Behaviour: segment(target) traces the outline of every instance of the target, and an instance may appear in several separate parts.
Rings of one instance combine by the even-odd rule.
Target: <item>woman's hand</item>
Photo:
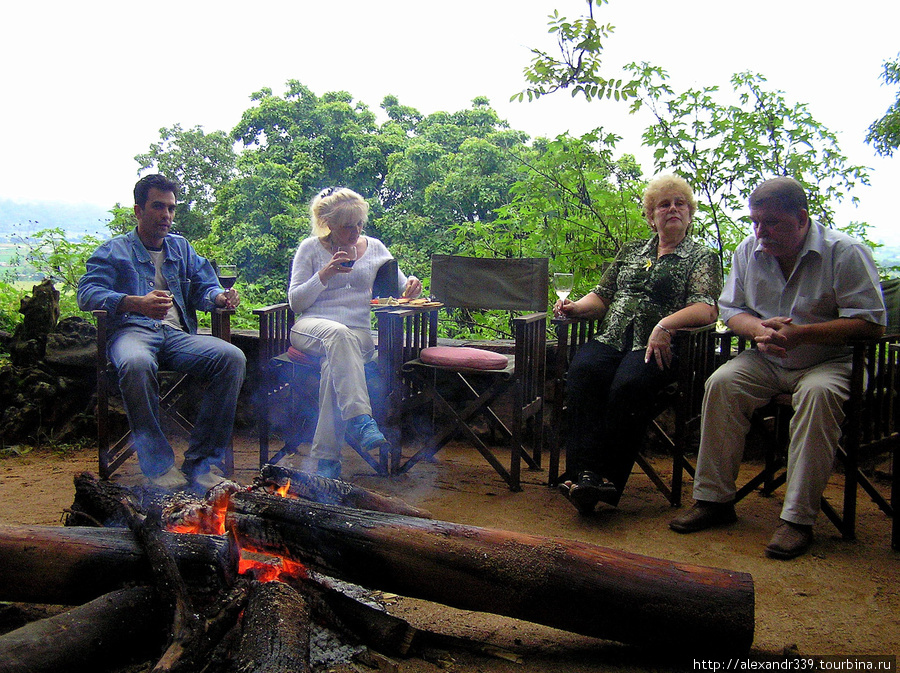
[[[566,299],[558,299],[553,308],[554,316],[558,318],[573,317],[577,314],[577,308],[576,303],[566,298]]]
[[[419,297],[422,292],[422,284],[420,280],[414,276],[410,276],[407,281],[401,296],[404,297],[413,299]]]
[[[319,276],[322,283],[325,284],[334,276],[341,273],[351,273],[352,267],[344,267],[341,263],[349,261],[349,257],[347,253],[343,251],[337,251],[333,256],[326,266],[319,271]]]
[[[672,358],[672,332],[658,323],[653,329],[649,338],[646,350],[645,359],[645,363],[649,363],[651,358],[655,359],[657,365],[661,370],[665,370],[671,366]]]

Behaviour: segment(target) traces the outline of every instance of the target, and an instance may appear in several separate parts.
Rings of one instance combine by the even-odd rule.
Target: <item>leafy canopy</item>
[[[866,142],[873,145],[878,153],[883,156],[892,156],[894,150],[900,147],[900,89],[898,89],[897,98],[882,117],[874,122],[869,128],[866,138]],[[900,53],[895,58],[884,62],[881,77],[885,85],[900,85]]]

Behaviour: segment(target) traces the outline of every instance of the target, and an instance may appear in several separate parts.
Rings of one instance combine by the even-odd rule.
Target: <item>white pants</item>
[[[369,329],[348,327],[335,321],[319,318],[301,318],[292,327],[291,342],[294,348],[315,356],[324,356],[321,362],[321,376],[319,394],[319,413],[310,456],[319,459],[340,460],[346,428],[346,421],[359,415],[372,413],[366,383],[364,365],[374,358],[375,346]]]
[[[768,403],[776,394],[791,393],[794,412],[789,427],[790,440],[787,469],[787,486],[781,518],[797,524],[812,525],[820,508],[820,499],[832,470],[844,415],[843,405],[849,396],[851,364],[849,358],[822,363],[806,369],[792,370],[778,367],[754,350],[747,350],[717,369],[707,381],[703,404],[701,439],[693,495],[696,500],[727,503],[735,498],[735,485],[753,412]]]

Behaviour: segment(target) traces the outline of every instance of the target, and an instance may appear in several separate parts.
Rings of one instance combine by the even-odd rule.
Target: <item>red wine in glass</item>
[[[237,274],[235,265],[220,265],[218,268],[218,279],[222,287],[226,289],[231,289],[234,285],[236,281],[236,276]]]
[[[341,266],[345,267],[352,268],[356,260],[357,256],[357,251],[355,245],[348,246],[338,246],[335,252],[345,252],[349,259],[346,261],[341,262]]]

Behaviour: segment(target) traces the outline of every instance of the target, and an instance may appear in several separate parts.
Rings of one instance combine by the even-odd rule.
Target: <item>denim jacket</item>
[[[117,329],[130,325],[160,329],[161,321],[133,312],[117,313],[118,305],[126,295],[143,296],[155,289],[155,268],[149,253],[139,238],[136,229],[124,235],[117,236],[99,246],[86,262],[86,273],[79,279],[77,297],[80,310],[107,310],[107,327],[111,336]],[[215,297],[224,291],[219,284],[210,262],[197,254],[185,238],[175,234],[168,234],[163,241],[164,259],[162,273],[188,331],[194,335],[197,331],[196,310],[211,311],[215,306]]]

